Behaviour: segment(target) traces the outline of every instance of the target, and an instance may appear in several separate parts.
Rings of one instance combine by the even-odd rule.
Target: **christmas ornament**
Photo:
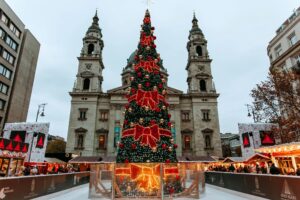
[[[132,107],[128,108],[128,112],[131,113],[132,112],[132,108],[130,108]]]
[[[149,79],[149,74],[146,74],[145,77],[147,79]]]
[[[139,55],[139,59],[142,59],[143,57],[143,55]]]
[[[119,143],[119,148],[123,149],[124,148],[124,144],[123,143]]]
[[[175,149],[179,146],[176,144],[173,145]]]
[[[149,106],[145,106],[145,110],[148,111],[149,111]]]
[[[141,89],[142,88],[142,84],[138,84],[138,88]]]
[[[174,138],[170,139],[170,141],[173,145],[174,142],[174,139],[172,139]]]
[[[152,150],[152,152],[157,152],[157,147],[153,147]]]
[[[146,82],[145,86],[148,87],[150,87],[151,83],[150,85],[150,82]]]
[[[134,79],[134,77],[130,77],[130,80],[133,81]]]
[[[140,124],[143,124],[144,123],[144,119],[142,118],[140,118],[139,121]]]
[[[130,127],[134,127],[134,123],[132,122],[130,122]]]
[[[150,50],[151,49],[149,45],[148,47],[147,45],[146,50]]]
[[[135,150],[137,148],[136,144],[132,144],[131,147],[131,149]]]
[[[162,109],[165,110],[166,110],[166,106],[162,106]]]
[[[166,149],[167,147],[167,145],[166,144],[162,144],[162,149]]]
[[[161,79],[164,84],[166,81],[164,78],[162,79]]]
[[[161,124],[164,123],[164,119],[160,119],[160,122]]]
[[[168,148],[169,152],[172,152],[173,148],[171,146]]]

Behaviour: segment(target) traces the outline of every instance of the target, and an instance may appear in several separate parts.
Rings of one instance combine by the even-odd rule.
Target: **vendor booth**
[[[300,167],[300,142],[294,142],[290,143],[266,147],[263,147],[256,150],[257,152],[266,154],[270,154],[272,162],[276,164],[274,165],[278,167],[281,169],[281,173],[287,175],[291,174],[295,174],[296,170]]]

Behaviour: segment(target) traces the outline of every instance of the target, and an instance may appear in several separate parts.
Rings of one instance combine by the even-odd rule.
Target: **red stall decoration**
[[[44,146],[45,136],[46,135],[42,133],[38,133],[38,137],[36,147],[39,148],[43,148]]]
[[[260,131],[260,135],[261,141],[262,146],[274,145],[275,143],[275,141],[274,136],[272,131]]]
[[[250,147],[250,142],[249,133],[247,132],[242,134],[243,144],[244,148],[249,147]]]
[[[16,142],[20,142],[24,143],[25,142],[26,132],[27,131],[11,131],[10,139]]]

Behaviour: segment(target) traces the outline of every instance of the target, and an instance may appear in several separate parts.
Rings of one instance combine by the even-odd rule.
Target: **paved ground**
[[[248,195],[230,190],[225,189],[213,186],[207,184],[206,186],[206,190],[205,194],[201,195],[200,198],[202,200],[263,200],[265,199],[254,196]],[[35,199],[38,200],[88,200],[88,184],[81,186],[49,195],[43,197],[37,198]],[[180,198],[180,200],[183,200],[187,198],[185,198]]]

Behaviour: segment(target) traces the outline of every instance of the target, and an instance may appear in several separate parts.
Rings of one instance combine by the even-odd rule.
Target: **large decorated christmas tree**
[[[171,127],[172,125],[170,121],[171,116],[168,112],[169,105],[166,101],[166,97],[167,93],[166,88],[166,81],[160,71],[163,67],[161,58],[156,49],[154,32],[155,28],[151,24],[150,12],[147,9],[141,28],[140,40],[136,52],[134,61],[132,67],[131,85],[127,94],[128,102],[125,107],[125,117],[123,126],[122,137],[118,145],[117,163],[143,163],[150,162],[177,163],[176,152],[177,145],[174,142],[171,132]]]

